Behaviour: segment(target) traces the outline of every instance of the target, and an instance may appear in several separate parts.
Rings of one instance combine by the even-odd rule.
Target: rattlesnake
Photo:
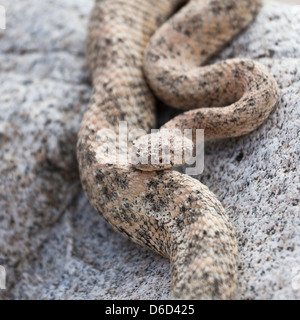
[[[178,116],[166,124],[164,128],[204,128],[206,139],[230,137],[246,134],[259,126],[267,117],[274,107],[277,97],[277,85],[273,78],[263,66],[254,61],[233,59],[202,67],[207,60],[253,20],[261,6],[259,0],[191,0],[187,3],[182,0],[104,0],[96,2],[92,12],[88,32],[87,53],[93,81],[94,91],[82,121],[78,137],[77,152],[82,185],[90,202],[115,229],[137,242],[170,259],[172,274],[172,297],[176,299],[226,299],[234,297],[237,275],[237,245],[234,231],[222,206],[213,193],[196,179],[173,170],[156,170],[166,168],[136,167],[126,161],[106,159],[102,152],[103,142],[98,132],[104,129],[118,133],[119,121],[126,121],[131,129],[149,130],[155,126],[155,99],[152,91],[167,104],[184,109],[193,109]],[[177,13],[170,17],[181,6]]]

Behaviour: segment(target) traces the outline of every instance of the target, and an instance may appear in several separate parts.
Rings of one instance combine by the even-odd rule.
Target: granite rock
[[[91,207],[80,187],[75,154],[76,135],[81,118],[91,93],[89,74],[84,53],[86,25],[93,0],[48,0],[14,1],[4,0],[1,4],[7,8],[7,30],[0,30],[0,110],[0,265],[5,266],[7,273],[7,290],[0,291],[0,297],[7,299],[164,299],[168,297],[170,288],[169,262],[148,250],[141,248],[112,230]],[[261,128],[244,137],[206,144],[205,171],[198,178],[214,192],[225,207],[237,234],[240,256],[237,299],[300,299],[300,180],[299,176],[300,124],[300,9],[267,3],[255,22],[216,58],[245,57],[256,59],[267,66],[277,79],[280,89],[280,96],[275,110]]]

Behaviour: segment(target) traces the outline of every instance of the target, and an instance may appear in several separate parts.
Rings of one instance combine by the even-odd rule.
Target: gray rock
[[[170,287],[169,261],[134,244],[112,230],[90,206],[80,187],[75,156],[76,136],[80,121],[91,92],[84,50],[86,24],[93,0],[52,0],[10,1],[6,0],[1,2],[7,9],[7,30],[0,32],[0,103],[1,107],[0,124],[0,262],[7,270],[7,290],[0,291],[0,298],[11,299],[163,299],[168,298]],[[240,138],[206,144],[205,172],[199,177],[220,199],[231,219],[237,233],[240,255],[239,278],[237,299],[299,299],[300,247],[299,151],[300,111],[300,9],[292,11],[290,6],[267,4],[255,22],[216,58],[247,57],[259,60],[271,69],[280,87],[280,96],[276,109],[262,127],[249,135]]]

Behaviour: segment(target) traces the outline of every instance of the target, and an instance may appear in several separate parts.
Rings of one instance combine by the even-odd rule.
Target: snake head
[[[192,140],[185,136],[183,136],[181,131],[176,129],[172,130],[162,129],[160,130],[156,130],[152,133],[141,137],[134,142],[131,155],[132,164],[138,169],[144,171],[155,171],[164,170],[181,166],[185,164],[193,155],[193,144]]]

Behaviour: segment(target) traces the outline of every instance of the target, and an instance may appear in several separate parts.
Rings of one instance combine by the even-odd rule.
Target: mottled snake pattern
[[[222,205],[208,188],[192,177],[167,168],[142,168],[125,161],[109,161],[101,151],[103,143],[98,134],[99,130],[107,129],[118,134],[120,121],[126,121],[131,129],[142,129],[148,132],[156,126],[154,95],[168,105],[185,111],[162,127],[179,129],[192,128],[204,129],[206,140],[239,136],[251,132],[263,123],[273,109],[277,99],[277,84],[264,66],[254,61],[246,59],[233,59],[207,65],[207,60],[250,24],[260,10],[261,4],[258,0],[144,0],[102,0],[95,3],[90,19],[87,41],[87,54],[93,82],[93,93],[82,121],[78,137],[77,154],[82,185],[91,204],[113,228],[134,241],[170,259],[172,275],[172,299],[229,299],[235,297],[238,252],[235,233]]]

